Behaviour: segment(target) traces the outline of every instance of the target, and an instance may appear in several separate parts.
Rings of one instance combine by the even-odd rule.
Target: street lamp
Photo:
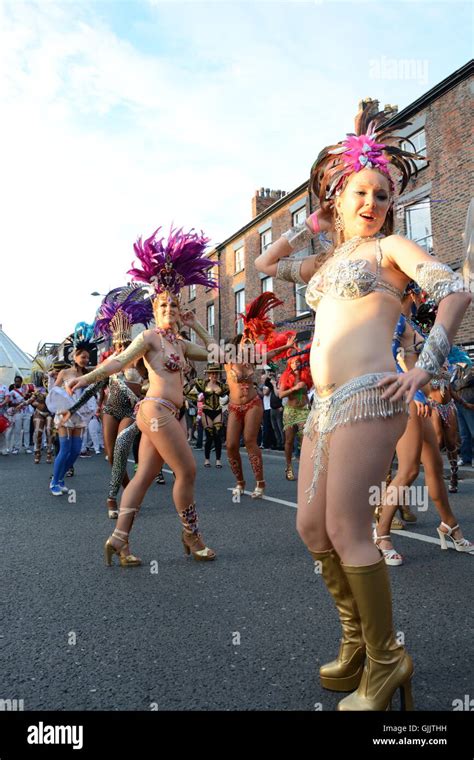
[[[93,292],[89,294],[92,296],[104,296],[107,294],[102,294],[96,291]]]

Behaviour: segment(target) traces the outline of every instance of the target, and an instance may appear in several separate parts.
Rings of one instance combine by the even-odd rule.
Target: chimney
[[[286,191],[278,190],[272,190],[269,188],[263,188],[263,187],[256,191],[254,196],[252,199],[252,219],[256,217],[266,210],[266,209],[286,195]]]

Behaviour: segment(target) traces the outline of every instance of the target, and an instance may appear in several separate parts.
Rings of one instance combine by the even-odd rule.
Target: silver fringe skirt
[[[304,435],[313,441],[317,435],[317,441],[312,453],[313,465],[313,476],[311,484],[307,490],[309,503],[313,498],[316,490],[319,474],[327,470],[330,434],[335,428],[359,421],[377,418],[387,418],[399,413],[408,413],[408,404],[404,398],[396,401],[381,398],[387,387],[377,387],[378,382],[390,372],[381,372],[368,374],[356,377],[341,385],[329,396],[320,396],[315,393],[311,409],[304,428]]]

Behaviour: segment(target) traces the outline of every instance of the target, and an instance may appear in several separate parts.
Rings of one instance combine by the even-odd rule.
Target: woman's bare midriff
[[[394,331],[400,312],[400,302],[393,296],[380,292],[374,292],[362,298],[349,300],[336,299],[330,296],[324,296],[319,304],[316,317],[315,333],[311,349],[310,360],[311,371],[317,394],[322,396],[329,395],[337,388],[355,377],[375,372],[395,372],[395,363],[392,353],[392,340]]]

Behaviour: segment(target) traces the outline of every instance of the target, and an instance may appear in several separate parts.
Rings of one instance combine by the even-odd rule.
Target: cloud
[[[349,6],[307,3],[139,3],[59,3],[41,2],[0,2],[0,98],[2,109],[0,246],[8,283],[2,296],[0,319],[7,333],[26,350],[33,352],[39,340],[60,341],[81,320],[90,321],[99,302],[88,295],[93,289],[102,292],[123,282],[133,257],[132,243],[139,234],[147,234],[160,223],[201,227],[217,243],[249,220],[251,196],[260,185],[290,190],[303,181],[318,149],[351,128],[355,105],[360,96],[370,94],[404,106],[424,91],[417,83],[369,82],[369,58],[394,50],[403,55],[403,33],[393,34],[392,49],[376,29],[368,46],[365,21]]]

